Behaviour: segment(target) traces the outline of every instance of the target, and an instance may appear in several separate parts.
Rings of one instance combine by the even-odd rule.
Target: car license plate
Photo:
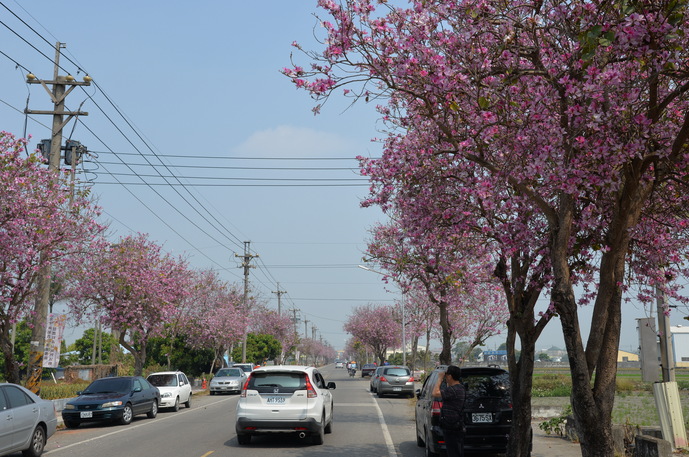
[[[92,418],[92,411],[83,411],[81,412],[80,413],[80,418]]]
[[[285,402],[285,397],[277,396],[270,396],[272,397],[267,397],[266,403],[269,404],[284,404]]]
[[[475,423],[490,423],[493,421],[492,418],[492,413],[472,413],[472,422]]]
[[[393,387],[393,391],[400,391],[403,389],[400,387]]]

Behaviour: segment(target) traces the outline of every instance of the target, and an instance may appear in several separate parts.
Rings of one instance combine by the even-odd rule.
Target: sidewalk
[[[538,427],[542,421],[532,421],[533,437],[533,446],[532,457],[551,457],[555,456],[562,457],[581,457],[582,453],[579,443],[572,443],[569,439],[561,437],[557,435],[548,435]]]

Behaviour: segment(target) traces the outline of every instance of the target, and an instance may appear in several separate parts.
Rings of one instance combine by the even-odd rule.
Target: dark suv
[[[506,453],[512,422],[512,404],[510,394],[510,385],[508,372],[499,368],[472,367],[461,369],[461,380],[466,390],[466,400],[464,410],[464,421],[466,429],[464,448],[466,452]],[[447,366],[441,366],[432,372],[426,379],[421,389],[416,391],[417,399],[415,414],[417,445],[426,448],[426,454],[431,456],[439,454],[445,455],[445,443],[442,430],[439,426],[440,411],[442,404],[441,398],[432,398],[432,391],[438,380],[439,371],[446,371]]]

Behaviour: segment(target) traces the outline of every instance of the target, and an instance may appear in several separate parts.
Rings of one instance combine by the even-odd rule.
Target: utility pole
[[[670,320],[669,316],[666,312],[667,308],[666,295],[657,287],[658,298],[657,296],[657,309],[658,329],[660,345],[662,380],[664,382],[675,382],[675,377],[674,354],[673,352],[672,339],[670,325]]]
[[[304,337],[304,338],[308,338],[308,333],[307,325],[310,321],[306,319],[304,319],[305,330]]]
[[[278,303],[278,314],[280,317],[281,313],[281,296],[287,292],[282,290],[281,291],[279,282],[277,282],[277,291],[273,291],[271,292],[277,295]]]
[[[243,302],[244,312],[248,315],[249,308],[248,303],[248,296],[249,274],[250,269],[255,267],[249,264],[253,258],[258,257],[258,255],[251,255],[249,252],[250,241],[244,241],[244,255],[242,256],[235,254],[235,257],[242,257],[243,261],[241,265],[244,269],[244,293]],[[246,363],[247,329],[245,328],[243,336],[242,347],[242,363]]]
[[[55,181],[59,178],[62,143],[62,131],[65,125],[75,116],[87,116],[87,112],[75,112],[65,111],[65,97],[77,86],[90,86],[91,77],[85,76],[83,82],[77,82],[72,75],[59,76],[59,64],[60,50],[67,44],[58,42],[55,47],[54,76],[52,81],[39,80],[31,73],[27,75],[27,84],[41,84],[49,95],[54,105],[53,110],[47,111],[25,110],[25,114],[48,114],[53,116],[52,131],[48,160],[49,170],[53,171]],[[52,272],[46,256],[41,254],[41,264],[37,281],[37,295],[34,307],[34,320],[31,340],[27,382],[26,387],[34,393],[39,394],[42,375],[43,361],[45,349],[45,338],[49,304],[50,300],[51,276]],[[47,86],[52,84],[52,89]],[[67,116],[66,121],[63,116]]]

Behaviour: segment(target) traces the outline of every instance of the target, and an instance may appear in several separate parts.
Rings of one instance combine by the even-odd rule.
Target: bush
[[[48,400],[77,397],[76,392],[84,390],[90,383],[86,381],[78,381],[80,382],[68,383],[60,383],[56,384],[51,382],[42,384],[40,396],[44,399]]]

